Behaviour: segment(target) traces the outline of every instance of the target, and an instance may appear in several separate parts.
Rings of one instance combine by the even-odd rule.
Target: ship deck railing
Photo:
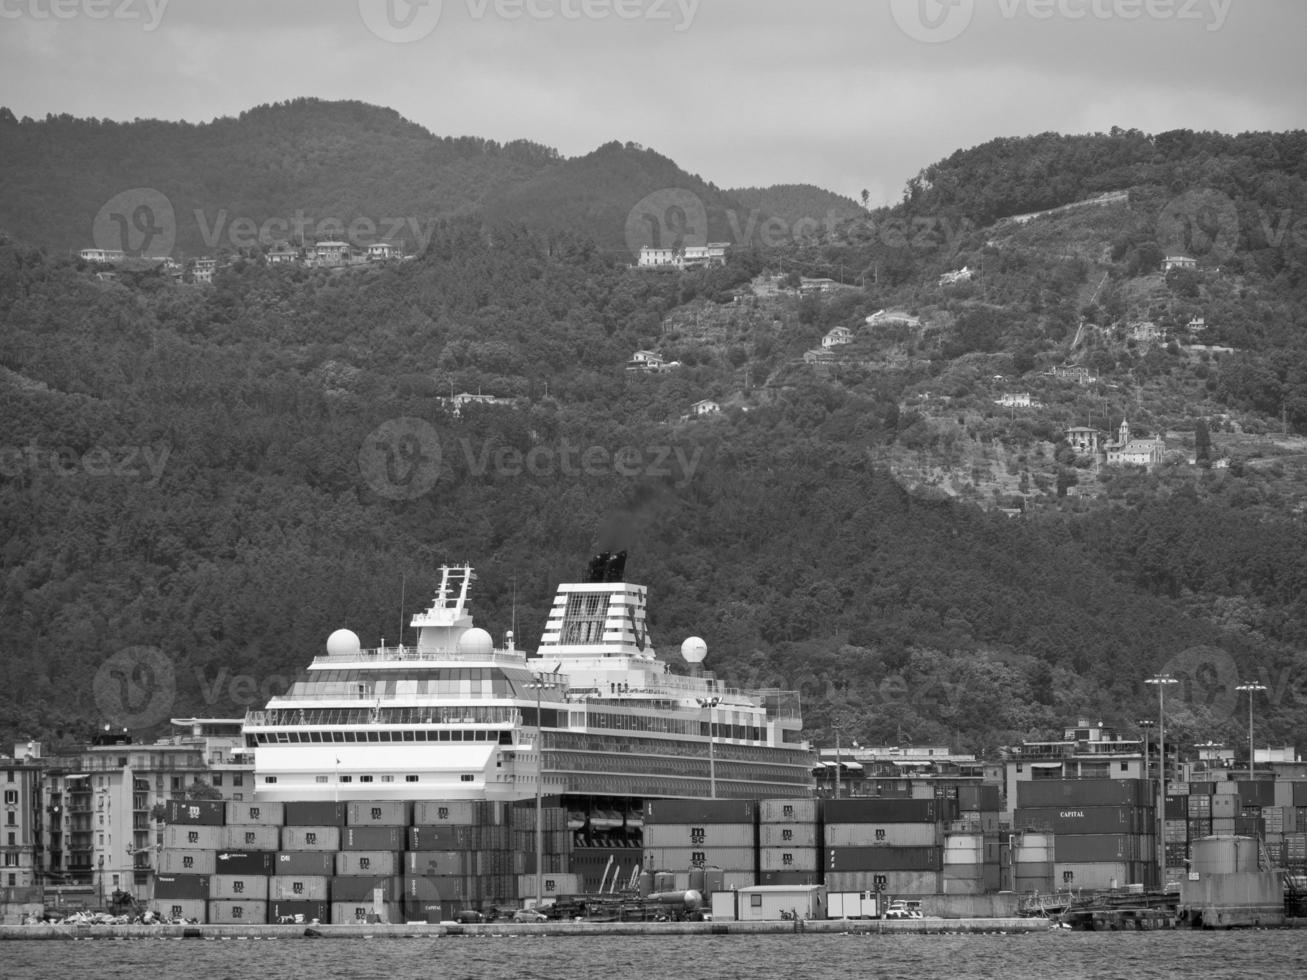
[[[313,662],[386,662],[391,661],[414,662],[448,661],[509,663],[523,666],[527,660],[525,651],[501,649],[488,652],[466,652],[455,649],[447,649],[435,651],[421,651],[415,646],[397,645],[388,647],[368,648],[346,654],[324,653],[316,656]]]

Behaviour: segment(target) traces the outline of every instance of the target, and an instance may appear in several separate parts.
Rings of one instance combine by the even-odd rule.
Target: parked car
[[[455,917],[455,921],[462,924],[471,924],[482,923],[486,921],[484,914],[479,911],[470,909],[459,910]]]
[[[512,921],[516,923],[536,923],[548,921],[548,916],[537,910],[524,908],[514,912]]]

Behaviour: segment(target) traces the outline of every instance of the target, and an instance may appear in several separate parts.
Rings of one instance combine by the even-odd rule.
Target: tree
[[[1208,426],[1204,419],[1198,419],[1195,424],[1195,440],[1196,460],[1199,466],[1205,468],[1211,468],[1211,438]]]

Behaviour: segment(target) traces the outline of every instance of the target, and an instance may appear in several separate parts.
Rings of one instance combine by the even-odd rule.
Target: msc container
[[[1054,846],[1054,863],[1108,863],[1134,861],[1140,858],[1139,850],[1140,838],[1134,835],[1106,834],[1102,835],[1056,835]]]
[[[426,825],[410,827],[407,832],[407,851],[436,851],[458,849],[475,849],[480,847],[480,837],[479,828],[459,825],[449,826],[433,826]],[[420,802],[415,806],[423,806]]]
[[[283,826],[281,837],[281,849],[285,851],[329,851],[334,852],[340,849],[341,827],[326,825]]]
[[[264,826],[245,824],[222,827],[222,841],[219,847],[227,849],[262,850],[277,850],[281,843],[281,828],[277,826]]]
[[[1147,832],[1153,824],[1155,812],[1153,808],[1130,805],[1112,806],[1027,807],[1016,809],[1014,817],[1014,826],[1048,827],[1056,834],[1114,834]]]
[[[643,866],[652,870],[687,870],[692,867],[712,865],[730,871],[752,871],[756,865],[755,856],[757,851],[752,847],[704,847],[700,848],[678,847],[646,847],[644,851]],[[640,859],[638,855],[624,859],[631,864]]]
[[[684,825],[719,824],[754,824],[758,819],[758,803],[752,800],[718,799],[661,799],[645,801],[643,809],[643,818],[646,834],[651,824],[680,824]]]
[[[167,801],[166,808],[165,823],[171,825],[204,826],[220,827],[224,825],[225,817],[225,804],[220,800],[174,800]]]
[[[942,849],[938,847],[827,847],[824,865],[828,872],[859,871],[939,871],[942,866]]]
[[[798,871],[772,871],[762,870],[758,877],[758,884],[766,886],[797,886],[819,884],[820,872],[816,870]]]
[[[205,874],[189,875],[172,875],[159,873],[154,876],[154,901],[175,900],[207,900],[210,896],[210,876]]]
[[[392,801],[356,801],[347,804],[346,823],[348,827],[407,827],[411,822],[413,805],[410,801],[394,800]]]
[[[818,847],[818,827],[812,824],[761,823],[759,827],[759,844],[764,847]]]
[[[924,800],[851,798],[847,799],[827,799],[821,801],[822,818],[826,824],[877,823],[932,823],[945,819],[942,801],[933,798]]]
[[[757,841],[757,825],[750,823],[704,823],[695,824],[646,824],[643,829],[643,842],[645,847],[754,847]]]
[[[215,874],[231,876],[269,876],[274,873],[276,852],[266,851],[239,852],[233,851],[220,851],[215,856]]]
[[[386,876],[400,874],[402,869],[399,854],[393,851],[341,851],[336,853],[335,876],[375,876],[382,875]]]
[[[208,904],[208,924],[267,924],[267,900],[211,900]]]
[[[167,875],[209,875],[215,873],[215,852],[211,850],[165,849],[158,854],[158,872]]]
[[[160,915],[167,919],[203,924],[207,923],[208,901],[204,899],[179,899],[156,900],[155,905],[156,909]]]
[[[448,875],[461,875],[473,873],[476,867],[476,852],[450,850],[448,851],[410,851],[403,854],[403,864],[402,871],[405,876]]]
[[[382,900],[387,902],[400,900],[403,893],[403,878],[396,876],[336,876],[329,881],[329,892],[332,902],[358,902],[371,901],[375,890],[380,889]]]
[[[1050,807],[1135,806],[1147,804],[1150,799],[1149,781],[1139,779],[1086,779],[1064,780],[1040,779],[1017,783],[1017,808]]]
[[[269,877],[261,875],[214,874],[210,880],[210,899],[253,901],[264,901],[268,898]]]
[[[323,875],[306,876],[278,875],[268,879],[268,896],[269,900],[326,902],[329,896],[329,876]]]
[[[227,826],[250,824],[254,825],[280,827],[284,822],[284,805],[279,802],[256,802],[228,801],[225,806],[225,822]]]
[[[1053,869],[1054,887],[1102,890],[1125,888],[1128,884],[1143,882],[1142,866],[1128,862],[1055,862]]]
[[[330,876],[334,874],[335,864],[335,853],[327,851],[282,851],[277,853],[274,859],[274,874],[284,876],[313,875]]]
[[[270,899],[268,903],[268,920],[269,924],[284,923],[309,924],[315,921],[321,924],[330,923],[330,904],[324,901],[294,900],[274,900]]]
[[[772,848],[764,847],[759,850],[759,867],[762,872],[777,871],[810,871],[815,872],[822,867],[821,852],[817,847],[797,848]]]
[[[404,921],[402,904],[394,902],[382,902],[379,908],[375,908],[371,900],[352,902],[332,902],[330,908],[331,924],[360,924],[372,922],[393,923],[400,923]]]
[[[412,822],[413,826],[435,826],[439,825],[474,826],[491,823],[487,801],[467,800],[463,801],[418,801],[413,804]]]
[[[815,824],[818,818],[818,801],[814,799],[777,799],[777,800],[761,800],[758,807],[759,819],[761,823]]]
[[[1232,818],[1238,815],[1240,811],[1240,799],[1237,795],[1227,794],[1219,794],[1212,797],[1211,815],[1213,819],[1226,818]]]
[[[927,822],[911,823],[827,823],[824,829],[825,846],[845,847],[874,846],[880,845],[901,847],[930,846],[939,844],[942,838],[941,825]]]
[[[891,871],[878,872],[867,871],[855,872],[826,872],[825,881],[828,891],[881,891],[888,897],[895,897],[940,894],[940,874],[933,871]]]
[[[382,850],[397,851],[404,851],[407,835],[406,828],[390,826],[344,827],[340,833],[340,849],[344,851],[378,851]]]
[[[1190,872],[1202,875],[1228,874],[1259,871],[1258,845],[1256,840],[1244,837],[1222,836],[1193,841],[1190,845]]]
[[[342,802],[322,801],[294,801],[284,803],[284,826],[309,827],[344,826],[346,819],[346,804]]]
[[[170,849],[215,850],[221,847],[223,827],[215,825],[200,825],[168,824],[163,829],[163,848]]]

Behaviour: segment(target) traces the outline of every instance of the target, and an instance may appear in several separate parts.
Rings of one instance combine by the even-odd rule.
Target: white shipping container
[[[466,800],[462,801],[415,801],[412,822],[414,826],[456,825],[475,826],[492,822],[484,818],[488,815],[488,805],[485,801]]]
[[[244,824],[221,828],[222,834],[221,848],[241,851],[258,850],[278,850],[280,846],[282,828],[278,826],[264,826]]]
[[[546,899],[561,896],[570,896],[580,894],[582,890],[579,876],[573,873],[565,874],[544,874],[541,879],[542,897]],[[517,877],[517,894],[525,898],[534,899],[536,892],[536,876],[524,874]]]
[[[163,829],[163,845],[165,849],[216,850],[222,847],[222,834],[225,828],[217,826],[178,824],[168,824]]]
[[[341,828],[334,826],[288,826],[282,828],[281,839],[281,850],[290,851],[336,851],[340,850]]]
[[[371,902],[338,902],[331,904],[331,921],[332,925],[349,924],[363,924],[368,922],[373,913],[378,911]],[[380,921],[387,923],[400,923],[404,921],[401,903],[380,903]]]
[[[818,847],[818,829],[816,825],[772,824],[763,824],[759,828],[759,842],[761,847]]]
[[[268,899],[279,901],[326,901],[328,897],[329,878],[325,876],[274,876],[269,879]]]
[[[210,879],[210,900],[264,901],[268,898],[269,876],[225,875],[214,874]]]
[[[764,847],[759,850],[760,870],[764,872],[775,871],[814,871],[822,867],[822,851],[816,847],[802,848],[776,848]]]
[[[227,826],[246,824],[280,827],[284,822],[284,804],[280,802],[258,802],[228,801],[226,805],[225,822]]]
[[[775,800],[762,800],[759,804],[759,819],[762,824],[773,823],[816,824],[818,813],[818,801],[814,799],[779,799]]]
[[[829,892],[827,897],[828,905],[828,918],[834,919],[849,918],[874,918],[878,916],[878,904],[875,892]]]
[[[754,847],[757,839],[756,829],[753,824],[718,824],[710,823],[688,824],[646,824],[643,829],[643,840],[646,848],[677,847]]]
[[[166,848],[159,853],[157,871],[162,874],[169,875],[183,874],[192,875],[212,875],[215,871],[215,852],[211,850],[193,850],[187,849],[171,850]]]
[[[201,899],[166,899],[153,902],[150,906],[160,915],[169,919],[178,919],[190,922],[207,923],[208,901]]]
[[[898,847],[931,846],[941,843],[940,827],[936,823],[830,823],[825,825],[825,847],[848,847],[889,846]]]
[[[879,885],[886,898],[940,894],[939,872],[926,871],[887,871],[881,872],[859,871],[855,872],[828,872],[825,877],[828,890],[849,891],[875,891]]]
[[[211,900],[208,904],[208,924],[266,924],[267,914],[267,901],[228,900]]]

